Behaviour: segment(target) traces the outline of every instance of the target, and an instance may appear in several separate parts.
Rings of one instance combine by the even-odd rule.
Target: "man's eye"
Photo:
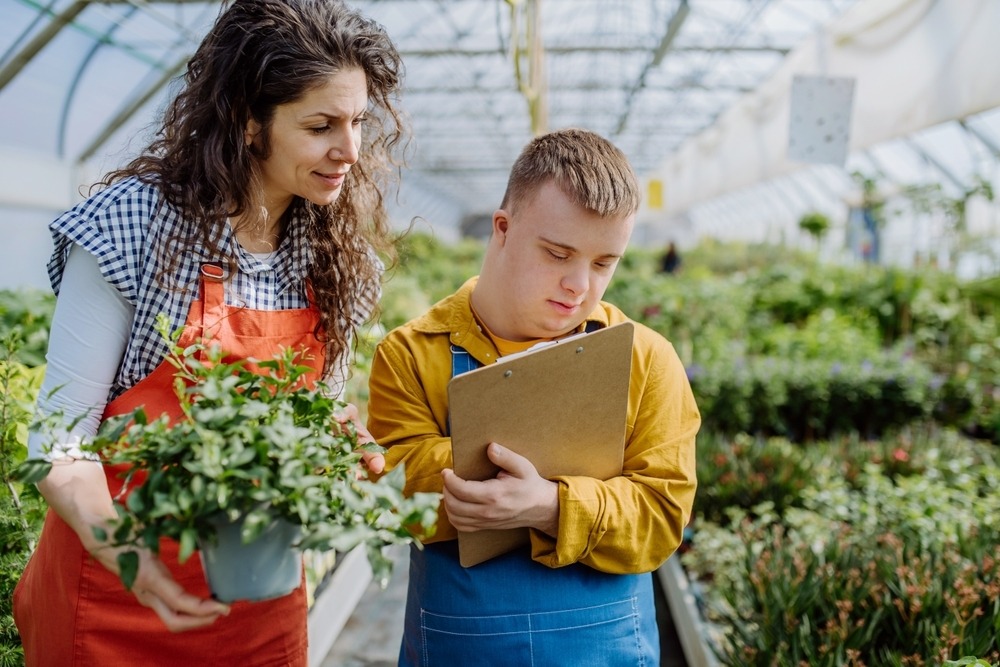
[[[548,252],[552,258],[553,258],[560,261],[566,260],[569,256],[561,254],[549,250]]]

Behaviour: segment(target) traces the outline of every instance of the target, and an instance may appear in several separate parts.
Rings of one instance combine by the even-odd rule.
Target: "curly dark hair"
[[[384,201],[383,190],[398,178],[407,131],[396,103],[404,72],[400,55],[383,27],[338,0],[236,0],[221,10],[216,22],[187,65],[183,88],[169,105],[154,139],[138,158],[105,176],[104,185],[133,175],[158,187],[167,205],[177,208],[188,222],[187,229],[169,243],[167,275],[176,267],[180,253],[201,246],[208,257],[221,258],[235,266],[232,250],[219,247],[227,218],[253,219],[263,207],[260,164],[270,154],[270,129],[276,107],[295,102],[343,69],[358,68],[366,75],[369,106],[359,160],[352,168],[335,203],[321,206],[296,197],[281,223],[297,218],[305,222],[312,255],[309,277],[321,317],[317,334],[326,343],[326,371],[347,349],[364,317],[358,294],[377,294],[382,273],[381,257],[395,262],[394,239]],[[262,128],[258,140],[248,146],[244,135],[251,119]]]

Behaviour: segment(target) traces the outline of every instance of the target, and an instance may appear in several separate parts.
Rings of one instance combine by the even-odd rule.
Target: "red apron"
[[[49,509],[38,545],[14,592],[14,616],[23,644],[27,667],[127,667],[236,665],[240,667],[307,666],[307,602],[304,582],[291,594],[271,601],[233,603],[231,613],[205,628],[172,634],[152,610],[141,605],[116,576],[90,557],[69,525]],[[208,264],[202,268],[201,295],[191,306],[180,343],[184,347],[202,338],[220,342],[229,360],[249,358],[269,359],[282,347],[305,348],[311,358],[300,361],[315,368],[306,378],[311,384],[321,376],[325,350],[314,334],[319,317],[315,308],[263,311],[226,306],[220,267]],[[164,361],[148,376],[108,405],[103,418],[127,413],[142,405],[151,419],[164,412],[175,418],[181,413],[172,387],[174,368]],[[160,556],[178,582],[191,594],[205,598],[210,596],[197,553],[183,565],[177,564],[178,542],[162,540]],[[112,497],[121,490],[120,468],[105,467]]]

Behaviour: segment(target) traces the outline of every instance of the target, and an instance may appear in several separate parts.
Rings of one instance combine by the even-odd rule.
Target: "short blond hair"
[[[526,145],[512,167],[501,208],[509,211],[531,198],[542,185],[552,180],[576,204],[602,217],[626,217],[637,212],[641,200],[640,187],[636,176],[625,154],[608,140],[589,130],[569,128],[538,136]]]

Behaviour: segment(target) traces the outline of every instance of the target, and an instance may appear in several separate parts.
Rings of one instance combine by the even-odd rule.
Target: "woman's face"
[[[365,119],[368,103],[366,78],[362,69],[352,68],[336,72],[323,84],[307,92],[297,101],[276,107],[270,129],[270,156],[261,163],[266,206],[271,220],[279,219],[296,195],[318,205],[332,204],[341,192],[347,173],[358,160],[362,125]],[[251,120],[247,132],[248,144],[256,139],[260,131],[260,125]]]

